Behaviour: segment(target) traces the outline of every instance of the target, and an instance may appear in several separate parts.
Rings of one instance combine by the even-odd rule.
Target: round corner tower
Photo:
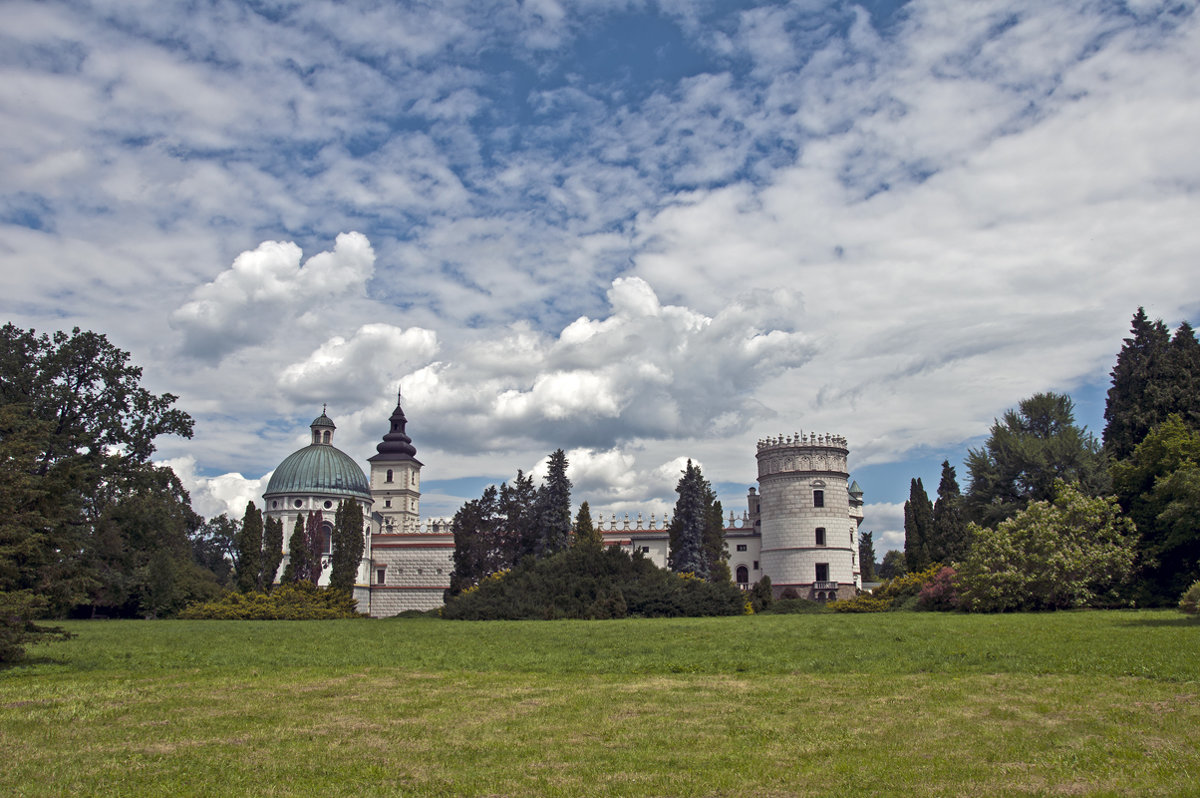
[[[857,528],[861,518],[861,494],[852,497],[847,464],[848,450],[846,439],[838,435],[798,434],[759,440],[757,448],[758,476],[760,499],[762,572],[770,578],[776,598],[790,589],[799,597],[822,601],[853,597],[861,586],[857,552]]]

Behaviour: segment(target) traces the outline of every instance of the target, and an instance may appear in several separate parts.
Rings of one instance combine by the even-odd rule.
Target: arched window
[[[826,530],[822,526],[815,529],[816,541],[816,546],[826,546]]]
[[[816,508],[824,507],[824,491],[819,489],[813,491],[813,506]]]
[[[739,585],[747,585],[749,581],[749,573],[747,567],[743,565],[739,565],[736,570],[736,580]]]
[[[331,432],[327,430],[323,432],[323,443],[328,444],[331,442]]]
[[[322,523],[323,543],[322,553],[327,555],[332,553],[332,527],[328,522]]]
[[[386,473],[386,479],[385,481],[389,483],[393,482],[393,469],[388,469]]]

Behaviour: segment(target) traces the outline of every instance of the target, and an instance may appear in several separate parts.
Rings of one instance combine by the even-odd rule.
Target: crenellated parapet
[[[848,449],[847,439],[842,436],[825,433],[809,433],[797,432],[790,435],[781,435],[759,439],[757,443],[757,448],[760,453],[765,449],[781,447],[822,447]]]
[[[403,522],[386,517],[380,524],[380,534],[401,534],[410,535],[433,534],[448,534],[452,532],[451,521],[445,518]]]

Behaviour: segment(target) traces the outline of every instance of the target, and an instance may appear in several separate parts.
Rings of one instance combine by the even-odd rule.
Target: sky
[[[1004,411],[1040,390],[1072,394],[1082,422],[1099,435],[1108,376],[1137,306],[1170,325],[1200,320],[1200,19],[1194,1],[756,2],[665,0],[371,2],[8,2],[0,44],[0,318],[39,331],[94,329],[131,354],[151,391],[170,391],[197,422],[193,439],[160,438],[156,457],[178,471],[201,515],[239,514],[284,456],[301,447],[324,404],[338,427],[333,443],[366,465],[402,388],[409,430],[424,466],[423,516],[446,518],[487,484],[542,470],[549,451],[566,450],[576,498],[603,515],[670,512],[683,463],[697,460],[728,510],[743,511],[758,438],[801,431],[845,435],[877,552],[902,546],[902,504],[916,475],[934,492],[944,458],[967,480],[962,459]]]

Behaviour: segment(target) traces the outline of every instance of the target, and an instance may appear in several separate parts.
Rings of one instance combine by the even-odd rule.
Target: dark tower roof
[[[368,462],[386,462],[413,461],[421,465],[415,458],[416,450],[410,438],[405,431],[407,420],[402,409],[400,392],[398,390],[397,404],[389,419],[390,429],[383,437],[382,442],[377,445],[377,454],[369,458]]]

